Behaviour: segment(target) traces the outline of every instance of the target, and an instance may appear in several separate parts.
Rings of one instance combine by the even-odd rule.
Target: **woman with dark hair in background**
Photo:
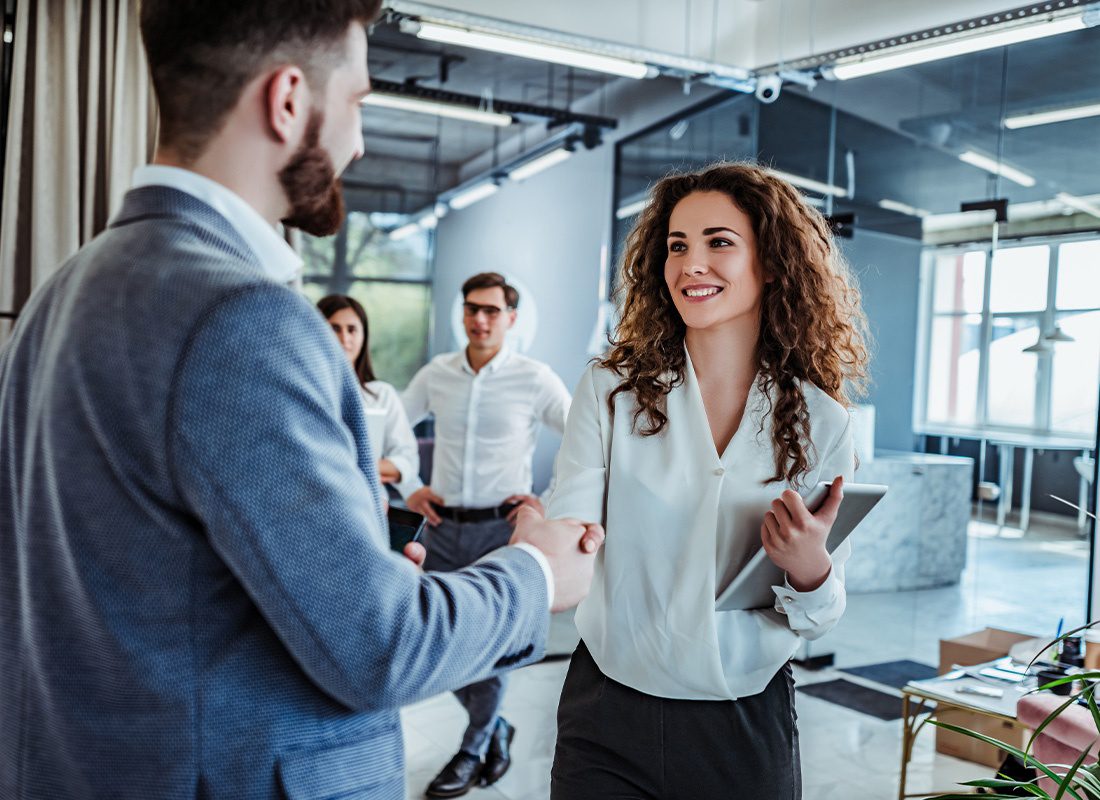
[[[790,660],[802,639],[816,639],[835,626],[845,607],[843,564],[851,553],[847,541],[830,556],[825,542],[855,462],[848,406],[851,388],[861,389],[867,357],[860,299],[823,217],[791,186],[760,166],[722,163],[700,172],[670,176],[658,182],[626,245],[620,283],[625,292],[622,318],[609,353],[587,369],[576,391],[556,466],[556,485],[547,516],[600,519],[607,532],[590,595],[578,608],[576,623],[581,636],[561,696],[551,795],[554,800],[617,798],[799,798],[801,779]],[[760,545],[787,575],[771,609],[716,612],[716,599]],[[802,499],[819,481],[833,480],[823,507],[811,513]]]
[[[377,409],[385,412],[385,429],[383,442],[371,442],[379,458],[378,465],[379,478],[383,484],[392,484],[402,497],[419,486],[408,482],[417,476],[419,469],[419,456],[417,443],[400,398],[393,386],[376,378],[369,355],[369,324],[365,309],[356,299],[345,295],[329,295],[320,300],[317,306],[331,326],[362,385],[364,403],[368,409]]]

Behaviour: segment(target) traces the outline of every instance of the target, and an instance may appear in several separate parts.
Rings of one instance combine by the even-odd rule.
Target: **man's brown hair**
[[[322,91],[333,68],[340,63],[343,39],[352,23],[368,24],[375,18],[382,0],[146,0],[141,0],[140,26],[160,112],[160,144],[173,148],[184,160],[195,160],[223,124],[247,83],[266,70],[284,63],[300,66],[313,92]]]
[[[462,286],[462,294],[465,299],[471,291],[498,287],[503,290],[507,307],[511,309],[517,309],[519,301],[519,292],[507,282],[503,275],[495,272],[483,272],[470,277]]]

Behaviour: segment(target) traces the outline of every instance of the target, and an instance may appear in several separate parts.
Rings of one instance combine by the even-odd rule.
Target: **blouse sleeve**
[[[791,587],[789,580],[784,579],[784,585],[773,587],[776,594],[775,610],[786,616],[791,629],[805,639],[812,640],[820,638],[836,625],[846,608],[846,592],[844,582],[844,566],[851,554],[850,540],[846,539],[831,555],[832,570],[822,585],[808,592],[798,592]],[[821,481],[829,481],[841,474],[846,482],[854,479],[855,461],[852,427],[850,419],[839,439],[823,458],[819,475]]]
[[[583,521],[605,523],[605,503],[610,421],[605,401],[597,389],[595,379],[596,366],[590,366],[582,376],[574,393],[554,471],[553,490],[547,505],[547,518],[573,517]]]

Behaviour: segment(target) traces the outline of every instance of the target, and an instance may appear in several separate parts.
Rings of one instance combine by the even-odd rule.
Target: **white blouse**
[[[548,507],[548,517],[603,521],[607,536],[597,559],[591,592],[578,608],[575,621],[581,636],[604,675],[640,691],[665,698],[728,700],[759,693],[797,649],[799,637],[817,639],[835,625],[846,606],[843,566],[851,551],[847,541],[832,555],[833,569],[823,585],[810,592],[797,592],[788,585],[776,588],[775,610],[715,611],[716,598],[760,544],[760,524],[769,503],[791,485],[786,482],[762,484],[774,471],[768,399],[755,383],[750,392],[743,420],[721,457],[716,453],[695,374],[689,357],[683,382],[667,394],[667,427],[657,436],[644,437],[631,431],[635,401],[630,393],[617,394],[613,419],[606,400],[620,379],[608,370],[591,365],[577,385],[556,467],[556,486]],[[854,473],[854,452],[848,411],[817,387],[803,383],[811,427],[811,469],[796,489],[805,496],[818,482],[842,475],[849,481]]]
[[[401,473],[401,479],[394,486],[404,499],[423,484],[419,479],[419,451],[417,442],[399,395],[393,386],[385,382],[376,380],[364,384],[363,398],[365,407],[369,409],[380,409],[386,411],[384,440],[378,457],[390,460]]]

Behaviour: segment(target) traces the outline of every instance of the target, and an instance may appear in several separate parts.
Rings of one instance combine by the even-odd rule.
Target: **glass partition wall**
[[[876,454],[865,454],[857,478],[896,485],[895,503],[854,539],[848,613],[816,650],[834,650],[839,667],[906,659],[937,665],[939,640],[991,625],[1044,636],[1083,622],[1088,612],[1091,529],[1097,489],[1092,484],[1100,375],[1100,27],[846,81],[821,81],[811,90],[788,85],[772,105],[738,94],[657,126],[619,145],[614,243],[619,250],[650,185],[670,170],[697,168],[718,159],[756,159],[783,174],[838,226],[841,246],[859,281],[874,339],[869,404],[874,405]],[[1037,125],[1039,112],[1076,110],[1076,117]]]

